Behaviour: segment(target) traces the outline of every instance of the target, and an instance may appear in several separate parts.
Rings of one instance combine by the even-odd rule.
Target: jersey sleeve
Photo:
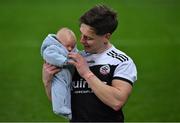
[[[43,51],[43,58],[47,63],[57,66],[61,67],[62,66],[65,64],[66,64],[67,60],[67,57],[63,53],[62,49],[56,46],[56,45],[52,45],[48,47]]]
[[[118,65],[115,70],[114,73],[113,79],[118,79],[123,80],[130,83],[132,85],[137,79],[137,70],[135,65],[133,61],[131,60],[124,62]]]

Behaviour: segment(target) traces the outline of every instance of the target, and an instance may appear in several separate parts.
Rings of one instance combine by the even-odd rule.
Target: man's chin
[[[87,53],[88,52],[90,51],[88,47],[84,47],[84,49]]]
[[[87,53],[93,54],[97,54],[95,52],[88,50],[83,50]]]
[[[84,49],[85,52],[89,53],[89,50]]]
[[[94,50],[93,52],[89,47],[84,47],[84,51],[88,53],[95,54]]]
[[[90,53],[91,53],[91,51],[87,49],[84,49],[85,52]]]

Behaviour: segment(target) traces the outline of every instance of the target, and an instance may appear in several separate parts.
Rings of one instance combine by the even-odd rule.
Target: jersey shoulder
[[[122,62],[120,63],[125,62],[130,60],[130,57],[123,52],[114,47],[113,47],[105,54],[108,56],[112,58],[117,61]]]

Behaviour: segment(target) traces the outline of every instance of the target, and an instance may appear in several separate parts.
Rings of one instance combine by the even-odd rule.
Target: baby
[[[64,116],[67,118],[71,119],[72,115],[71,108],[71,99],[70,84],[72,80],[72,76],[74,69],[74,67],[67,62],[69,61],[68,54],[70,52],[78,52],[77,48],[76,47],[76,37],[75,35],[70,29],[66,28],[62,28],[57,32],[56,36],[55,34],[49,34],[45,39],[42,44],[41,49],[41,54],[44,60],[48,63],[62,68],[60,72],[59,72],[53,77],[51,90],[51,94],[53,111],[56,114]]]

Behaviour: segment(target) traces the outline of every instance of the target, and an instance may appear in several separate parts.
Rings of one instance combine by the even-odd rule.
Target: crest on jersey
[[[106,75],[110,73],[110,66],[108,65],[104,65],[100,67],[100,72],[101,74]]]

